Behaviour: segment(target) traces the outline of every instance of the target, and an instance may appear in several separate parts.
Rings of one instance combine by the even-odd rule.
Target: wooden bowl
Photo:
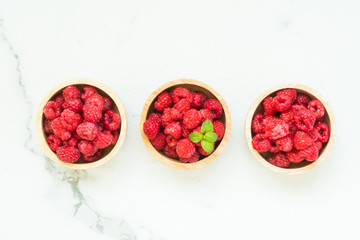
[[[127,126],[127,122],[126,113],[121,101],[117,95],[110,88],[103,84],[99,82],[93,80],[87,79],[76,79],[67,81],[61,83],[55,87],[49,92],[46,95],[43,99],[39,107],[36,118],[36,129],[39,142],[44,151],[45,151],[46,155],[57,163],[65,167],[75,169],[88,169],[102,165],[109,161],[119,150],[124,141],[126,134]],[[47,102],[54,96],[60,92],[64,88],[69,85],[76,85],[81,91],[85,85],[90,85],[96,88],[101,95],[110,97],[114,103],[113,110],[121,116],[121,124],[120,129],[119,138],[117,142],[114,146],[110,146],[104,149],[102,158],[96,161],[92,162],[86,162],[80,158],[77,163],[66,163],[58,159],[56,155],[49,147],[46,141],[46,135],[43,129],[43,122],[44,120],[43,109]]]
[[[245,123],[245,133],[246,141],[250,150],[257,160],[263,165],[269,169],[279,173],[290,174],[298,174],[306,172],[312,169],[316,166],[320,164],[327,156],[331,150],[333,146],[335,140],[336,134],[336,124],[335,117],[333,111],[328,102],[322,95],[315,90],[309,87],[299,84],[286,84],[267,90],[256,99],[251,106],[248,112]],[[318,159],[312,162],[309,162],[305,160],[293,166],[291,164],[289,168],[283,168],[277,167],[269,163],[266,159],[271,153],[268,152],[264,153],[260,153],[252,148],[252,138],[255,134],[252,134],[251,126],[252,120],[254,115],[258,113],[263,112],[263,107],[260,105],[264,98],[270,95],[273,96],[277,93],[275,92],[287,88],[291,88],[296,89],[298,93],[307,94],[312,100],[317,99],[321,101],[324,106],[325,110],[325,118],[324,122],[329,126],[330,132],[330,137],[327,143],[323,144],[323,147],[319,155]]]
[[[161,162],[168,166],[178,169],[183,169],[187,170],[191,169],[195,169],[206,165],[213,161],[224,149],[229,139],[231,128],[231,122],[230,113],[227,105],[224,99],[214,89],[207,85],[202,82],[196,80],[190,79],[181,79],[169,82],[163,85],[153,92],[147,100],[144,106],[140,119],[140,128],[143,141],[145,145],[152,155]],[[223,138],[212,154],[196,162],[192,163],[183,163],[178,160],[170,158],[166,156],[162,153],[153,147],[150,141],[144,133],[143,129],[143,125],[146,120],[147,115],[154,112],[154,103],[158,95],[164,91],[176,88],[177,87],[183,87],[193,92],[196,91],[200,91],[204,93],[208,98],[214,98],[218,100],[222,105],[223,109],[223,114],[219,120],[223,122],[225,126],[225,133]]]

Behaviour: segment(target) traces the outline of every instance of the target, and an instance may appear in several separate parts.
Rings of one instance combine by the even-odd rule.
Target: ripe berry
[[[324,116],[325,112],[325,110],[323,104],[318,100],[313,100],[311,101],[310,101],[308,105],[308,109],[314,112],[315,113],[316,119],[319,119]]]
[[[285,168],[289,166],[290,165],[290,161],[289,161],[284,153],[280,152],[279,153],[273,154],[273,156],[268,159],[268,162],[276,166],[281,168]]]
[[[55,135],[61,139],[62,140],[68,140],[71,136],[71,132],[63,127],[62,123],[62,119],[63,118],[59,117],[52,120],[51,124],[51,128],[53,129]]]
[[[80,99],[81,94],[80,90],[77,87],[73,85],[70,85],[64,88],[62,93],[65,100],[65,101],[77,99]]]
[[[92,105],[97,107],[98,108],[102,111],[104,104],[102,96],[98,94],[94,94],[92,95],[85,101],[85,105]]]
[[[53,102],[54,100],[62,109],[62,105],[66,102],[65,101],[64,97],[60,94],[58,95],[57,95],[53,98]]]
[[[271,144],[269,151],[272,153],[277,153],[281,151],[279,147],[280,146],[277,146],[275,141],[270,140],[270,144]]]
[[[107,111],[112,109],[113,104],[114,104],[112,99],[106,96],[103,96],[103,107],[102,111],[103,113]]]
[[[214,99],[210,99],[206,100],[203,107],[208,110],[212,113],[214,119],[215,119],[219,118],[222,114],[223,113],[223,109],[221,104],[218,100]]]
[[[173,105],[173,101],[170,94],[167,92],[162,92],[157,98],[157,99],[154,104],[154,108],[158,111],[161,112],[163,112],[165,108],[171,107]]]
[[[119,137],[119,133],[118,130],[114,130],[116,131],[111,131],[111,133],[113,137],[111,145],[115,145],[117,142]]]
[[[274,107],[273,102],[273,98],[269,96],[267,97],[262,101],[262,105],[264,110],[264,115],[267,116],[271,116],[276,114],[276,109]]]
[[[105,131],[103,132],[99,132],[93,141],[94,144],[97,148],[102,149],[108,147],[110,145],[111,145],[113,137],[110,131]]]
[[[79,151],[84,155],[90,156],[95,154],[96,153],[98,149],[94,144],[93,142],[85,140],[81,140],[78,145]]]
[[[54,135],[53,134],[51,135],[46,138],[46,142],[47,142],[49,146],[52,151],[56,151],[58,147],[60,147],[62,144],[62,140]]]
[[[300,110],[294,114],[295,124],[295,126],[300,130],[304,130],[302,131],[308,132],[312,130],[315,122],[316,118],[313,112],[307,109],[302,109]]]
[[[299,151],[300,156],[304,157],[306,161],[313,161],[317,159],[319,151],[315,143],[313,143],[308,147]]]
[[[176,104],[182,100],[183,99],[187,99],[191,105],[192,101],[192,95],[190,91],[185,88],[181,87],[177,87],[179,88],[174,89],[172,93],[173,101]]]
[[[167,156],[171,158],[174,158],[175,159],[179,157],[176,151],[176,147],[171,147],[167,145],[165,145],[165,146],[162,151],[163,151],[163,153]]]
[[[57,156],[61,161],[69,163],[73,163],[77,161],[79,159],[80,155],[80,153],[78,149],[72,146],[61,146],[59,147],[58,147],[56,152]]]
[[[184,115],[183,120],[184,127],[188,129],[192,129],[198,126],[202,122],[202,118],[199,112],[195,109],[190,109],[192,110],[188,110]]]
[[[171,147],[176,147],[177,144],[179,140],[170,135],[167,135],[166,138],[166,144]]]
[[[292,101],[291,98],[286,95],[278,95],[274,98],[273,99],[273,107],[274,107],[276,111],[280,112],[284,112],[290,109],[292,105]]]
[[[56,118],[60,116],[61,114],[61,106],[60,106],[54,101],[49,101],[45,106],[43,110],[44,115],[47,119],[51,120]]]
[[[185,139],[180,140],[177,145],[176,147],[176,151],[179,157],[182,158],[190,158],[195,152],[195,147],[192,141],[188,138],[183,138]]]
[[[96,124],[89,122],[86,122],[82,123],[77,127],[76,132],[80,138],[91,141],[92,140],[98,135],[99,131],[99,130]]]
[[[224,124],[220,121],[219,120],[215,120],[213,123],[213,132],[217,134],[217,140],[215,141],[220,141],[223,137],[225,132],[225,128]]]
[[[304,157],[300,156],[299,151],[294,148],[294,149],[290,150],[292,151],[286,152],[286,156],[289,161],[293,163],[299,163],[303,161],[304,159]]]
[[[82,109],[83,105],[82,101],[79,99],[74,99],[70,100],[66,100],[64,104],[62,106],[64,109],[68,109],[75,112],[80,113]]]
[[[295,104],[306,106],[308,106],[309,101],[310,103],[310,99],[307,95],[299,93],[297,96],[297,98],[295,100]]]
[[[285,137],[275,140],[275,142],[278,147],[280,151],[287,152],[292,150],[293,146],[293,140],[291,136],[289,135],[285,136]]]
[[[159,113],[154,113],[156,112],[152,113],[147,116],[147,120],[150,119],[154,118],[155,119],[160,123],[161,123],[161,119],[162,115]]]
[[[150,119],[146,120],[143,126],[143,130],[145,135],[151,140],[155,138],[159,131],[160,125],[160,124],[157,119],[151,118],[153,119]]]
[[[263,123],[262,124],[263,116],[263,115],[259,113],[257,114],[256,114],[253,118],[251,126],[252,131],[256,134],[260,133],[264,133],[265,129]]]
[[[272,116],[268,116],[263,119],[263,123],[265,128],[265,135],[271,140],[275,140],[284,137],[289,134],[289,125],[282,120],[278,118]]]
[[[151,139],[151,144],[153,145],[155,149],[160,150],[161,150],[165,147],[166,143],[166,135],[164,133],[160,132],[159,132],[156,137],[152,140]]]
[[[85,101],[91,96],[94,94],[98,94],[97,90],[92,86],[84,86],[84,92],[85,93],[81,94],[81,98],[84,102]]]
[[[192,97],[193,99],[191,106],[191,107],[196,109],[200,109],[202,108],[204,104],[207,99],[206,95],[204,93],[200,92],[194,92],[196,93],[192,93]]]
[[[297,150],[301,150],[306,148],[313,144],[314,142],[305,132],[301,131],[297,131],[294,136],[293,142],[294,140],[294,146]]]
[[[96,161],[100,159],[102,155],[102,149],[99,149],[95,154],[91,156],[83,155],[82,157],[84,161],[88,162],[92,162]]]
[[[82,119],[81,115],[68,109],[65,109],[61,114],[62,126],[63,124],[64,128],[70,131],[75,131],[78,126],[82,121]]]
[[[79,143],[79,139],[76,135],[76,131],[75,133],[74,131],[75,135],[74,133],[73,136],[69,139],[67,141],[63,141],[63,145],[68,146],[72,146],[77,147],[78,143]]]
[[[94,105],[90,104],[85,104],[82,109],[83,111],[83,116],[85,121],[90,122],[96,123],[99,122],[102,116],[102,112],[101,108],[98,107]]]
[[[202,121],[202,123],[207,120],[210,120],[212,123],[213,119],[213,116],[211,112],[209,110],[205,109],[201,109],[200,111],[199,109],[199,113],[202,119],[201,123]]]
[[[321,122],[317,122],[314,127],[314,131],[317,135],[318,136],[318,140],[322,143],[326,143],[329,139],[330,135],[330,131],[329,128],[326,123]]]
[[[276,95],[279,96],[286,96],[290,98],[291,102],[294,102],[295,98],[296,100],[297,94],[297,93],[295,89],[283,89],[285,90],[278,91]]]
[[[271,144],[269,139],[264,136],[266,135],[262,134],[258,134],[254,136],[252,140],[252,145],[255,150],[259,152],[265,152],[269,151]]]
[[[171,114],[171,108],[167,108],[163,111],[163,115],[161,117],[161,124],[164,128],[165,127],[174,120],[172,119]]]
[[[180,156],[179,160],[184,163],[190,163],[197,162],[199,160],[200,156],[200,155],[196,150],[193,155],[189,158],[181,158]]]
[[[183,98],[185,99],[182,99],[173,106],[170,113],[173,120],[178,120],[182,119],[184,114],[189,110],[190,110],[190,103],[188,99],[187,98]]]
[[[182,135],[182,128],[180,122],[173,122],[169,124],[165,127],[164,133],[168,135],[170,135],[177,139],[180,139]]]
[[[183,124],[181,125],[182,129],[182,136],[183,138],[187,138],[192,131],[192,130],[185,127],[184,126]]]
[[[115,130],[116,130],[120,127],[121,121],[120,115],[116,113],[112,110],[109,110],[104,114],[103,119],[102,121],[105,128],[112,131]]]
[[[289,124],[293,123],[294,119],[294,113],[290,108],[290,110],[283,112],[280,114],[280,119],[281,119],[287,123]]]
[[[53,133],[53,129],[51,127],[51,120],[45,118],[43,122],[43,128],[45,133],[49,134]]]

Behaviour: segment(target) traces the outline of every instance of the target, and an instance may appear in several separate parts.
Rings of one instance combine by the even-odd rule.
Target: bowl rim
[[[206,165],[210,163],[221,154],[227,144],[229,140],[231,129],[231,118],[229,109],[224,99],[218,92],[208,85],[200,81],[193,79],[178,79],[171,81],[167,82],[156,89],[147,99],[143,107],[142,112],[140,118],[140,130],[143,141],[146,147],[151,154],[159,161],[168,166],[173,168],[186,170],[195,169]],[[208,156],[199,161],[192,163],[183,163],[178,160],[167,157],[162,154],[157,150],[153,147],[150,141],[146,136],[143,130],[143,125],[146,120],[148,113],[150,107],[152,103],[160,93],[169,88],[179,85],[186,85],[184,84],[194,85],[205,89],[215,96],[216,99],[221,103],[223,108],[223,112],[225,116],[225,131],[224,136],[220,143],[214,152]]]
[[[334,113],[328,101],[316,90],[310,87],[301,84],[295,83],[287,83],[289,84],[284,84],[273,87],[267,90],[261,94],[255,99],[250,107],[246,117],[245,124],[245,136],[248,147],[250,151],[261,164],[267,168],[278,173],[289,174],[299,174],[304,173],[314,168],[324,161],[330,152],[334,144],[336,136],[336,121]],[[330,126],[329,126],[331,130],[329,140],[325,148],[317,160],[303,167],[295,168],[283,168],[277,167],[271,164],[258,153],[252,146],[252,134],[251,127],[252,119],[257,108],[264,98],[274,93],[275,92],[287,88],[298,89],[302,91],[307,92],[315,97],[322,102],[327,113],[328,113]]]
[[[80,78],[65,81],[60,83],[51,89],[43,98],[38,108],[38,110],[35,123],[36,123],[36,129],[38,140],[42,148],[48,157],[60,165],[72,169],[88,169],[100,166],[108,162],[112,158],[113,158],[120,148],[124,142],[127,130],[127,118],[125,109],[119,97],[114,91],[104,84],[100,82],[90,79]],[[45,133],[43,131],[43,109],[47,102],[59,91],[69,85],[90,85],[95,87],[101,90],[107,94],[113,100],[119,111],[121,118],[120,134],[117,142],[110,152],[104,157],[96,161],[87,163],[67,163],[62,161],[58,159],[56,155],[49,147],[44,137]]]

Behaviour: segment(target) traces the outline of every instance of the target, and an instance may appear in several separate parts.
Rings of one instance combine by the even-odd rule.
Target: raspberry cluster
[[[170,158],[177,159],[182,162],[195,162],[208,155],[214,151],[216,144],[220,142],[225,132],[225,125],[218,119],[223,115],[223,110],[222,106],[218,100],[212,98],[208,99],[206,95],[202,92],[191,92],[187,89],[183,87],[177,87],[177,88],[162,92],[157,98],[154,104],[155,111],[147,116],[147,120],[144,122],[143,129],[145,134],[149,139],[154,148]],[[192,138],[192,133],[198,133],[199,137]]]
[[[324,121],[325,108],[319,100],[312,100],[309,96],[299,93],[294,89],[285,89],[277,92],[275,96],[268,96],[262,101],[263,113],[256,114],[253,118],[251,128],[254,135],[252,142],[253,148],[259,152],[270,152],[273,154],[268,158],[268,162],[278,167],[286,168],[293,164],[299,163],[305,160],[311,162],[317,159],[324,143],[329,140],[330,130],[328,126]]]
[[[61,161],[72,163],[79,162],[80,156],[86,162],[92,162],[98,160],[102,157],[102,152],[104,148],[116,144],[119,136],[119,130],[121,122],[120,115],[111,110],[114,104],[111,98],[100,95],[94,86],[84,86],[82,93],[77,86],[71,85],[64,88],[61,93],[52,98],[45,106],[43,110],[44,115],[43,128],[47,136],[46,140],[51,150],[56,152],[57,156]]]

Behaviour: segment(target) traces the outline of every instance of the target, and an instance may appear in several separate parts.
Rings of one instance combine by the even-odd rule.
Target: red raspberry
[[[313,143],[313,144],[306,148],[299,151],[299,155],[303,157],[308,161],[314,161],[318,158],[318,154],[319,152],[317,147],[315,143]]]
[[[83,109],[83,113],[84,121],[89,122],[91,122],[96,123],[100,121],[102,116],[102,112],[101,108],[97,107],[94,105],[89,104],[85,104],[82,109]]]
[[[105,130],[104,126],[102,122],[99,122],[95,125],[97,125],[99,132],[103,132]]]
[[[58,159],[64,162],[71,163],[73,163],[77,161],[80,157],[80,153],[78,149],[72,146],[62,146],[58,147],[56,152]]]
[[[94,94],[98,94],[97,89],[92,86],[84,86],[84,92],[81,96],[81,98],[84,102],[85,101],[91,96]]]
[[[170,135],[177,139],[180,139],[182,135],[182,128],[180,123],[178,122],[173,122],[169,124],[165,127],[164,133],[168,135]]]
[[[173,100],[175,104],[176,104],[182,100],[183,99],[187,99],[191,105],[192,101],[192,95],[190,91],[185,88],[181,87],[177,87],[179,88],[174,89],[172,93]]]
[[[193,130],[185,128],[183,124],[181,125],[182,129],[182,136],[183,138],[187,138],[188,136],[192,131]]]
[[[223,138],[225,131],[225,127],[223,123],[221,121],[217,120],[213,122],[213,132],[217,134],[217,141],[219,141]]]
[[[103,107],[102,112],[105,112],[112,109],[113,104],[114,104],[112,99],[110,97],[104,96],[103,97]]]
[[[289,161],[293,163],[299,163],[303,161],[304,159],[304,157],[300,156],[299,151],[294,148],[291,151],[287,152],[286,151],[286,156]]]
[[[308,105],[308,109],[314,112],[315,113],[316,119],[319,119],[324,116],[325,112],[325,110],[323,104],[318,100],[313,100],[311,101],[310,101]]]
[[[91,141],[92,140],[98,135],[99,131],[99,130],[96,124],[89,122],[86,122],[82,123],[77,127],[76,132],[80,138]]]
[[[102,111],[104,104],[102,96],[98,94],[94,94],[92,95],[85,101],[85,105],[93,105],[101,109],[101,111]]]
[[[222,115],[223,111],[221,103],[218,100],[214,99],[209,99],[207,100],[206,100],[203,107],[208,110],[212,113],[214,119],[216,119],[220,117]]]
[[[51,127],[51,120],[45,118],[43,122],[43,128],[45,133],[49,134],[53,133],[53,129]]]
[[[272,153],[277,153],[281,151],[279,148],[279,146],[277,146],[275,141],[270,140],[270,144],[271,144],[269,151]]]
[[[64,128],[70,131],[75,131],[78,126],[82,121],[82,119],[81,115],[72,111],[68,109],[65,109],[61,114],[62,126],[63,124]]]
[[[77,147],[77,146],[79,142],[79,138],[74,134],[69,140],[63,142],[63,145],[68,146],[72,146]]]
[[[264,134],[258,134],[254,136],[252,140],[252,145],[255,150],[259,152],[265,152],[269,151],[269,150],[271,146],[270,140],[267,138],[266,138]]]
[[[59,146],[60,147],[62,144],[62,140],[54,135],[53,134],[51,135],[46,138],[46,142],[47,142],[51,150],[55,152]]]
[[[156,150],[160,150],[164,148],[166,144],[166,135],[164,134],[165,133],[159,132],[156,137],[152,140],[151,139],[151,144],[153,145]]]
[[[191,131],[193,132],[196,132],[201,133],[201,126],[199,126],[195,128]]]
[[[146,120],[143,126],[143,130],[145,135],[151,140],[155,138],[159,131],[160,125],[160,124],[157,119],[151,118],[153,119],[150,119]]]
[[[295,89],[284,89],[282,90],[276,93],[278,94],[275,95],[280,96],[286,96],[290,98],[293,103],[297,96],[297,93]]]
[[[77,99],[80,99],[81,93],[79,89],[75,86],[74,85],[70,85],[68,86],[63,89],[63,93],[62,93],[65,100],[65,101]]]
[[[110,145],[111,145],[113,137],[110,131],[105,131],[103,132],[99,132],[98,134],[93,141],[94,144],[97,148],[102,149],[108,147]]]
[[[205,156],[207,156],[213,153],[215,149],[215,143],[213,143],[213,150],[209,153],[204,150],[203,149],[200,142],[199,142],[200,144],[196,146],[197,151],[202,155]]]
[[[184,114],[189,110],[190,110],[190,103],[188,99],[187,98],[183,98],[185,99],[182,99],[177,103],[174,105],[170,112],[171,116],[174,120],[178,120],[182,119]]]
[[[279,153],[273,154],[273,156],[269,158],[268,157],[268,162],[276,166],[281,168],[285,168],[289,166],[290,164],[290,162],[284,153],[280,152]]]
[[[295,124],[295,126],[300,130],[304,130],[302,131],[308,132],[312,130],[315,122],[316,118],[313,112],[307,109],[302,109],[300,110],[294,114]]]
[[[314,127],[314,130],[318,137],[318,140],[322,143],[326,143],[329,139],[330,135],[330,131],[329,128],[326,123],[321,122],[317,122]]]
[[[84,161],[88,162],[92,162],[96,161],[100,159],[102,155],[102,151],[100,148],[94,155],[90,156],[83,155],[82,157]]]
[[[171,114],[171,108],[167,108],[163,111],[163,115],[161,117],[161,124],[164,128],[165,127],[174,120],[172,119]]]
[[[82,101],[79,99],[75,99],[71,100],[66,100],[64,104],[62,106],[64,109],[68,109],[72,111],[80,113],[82,109],[83,105]]]
[[[116,130],[120,127],[121,121],[120,115],[116,113],[112,110],[110,110],[105,113],[102,121],[105,128],[112,131],[115,130]]]
[[[291,136],[289,135],[285,136],[285,137],[275,140],[275,142],[278,147],[280,151],[288,152],[292,150],[293,146],[293,141]]]
[[[251,126],[252,131],[256,134],[260,133],[264,133],[265,129],[262,121],[263,119],[263,115],[259,113],[257,114],[256,114],[253,118]]]
[[[264,111],[264,115],[267,116],[271,116],[276,114],[276,111],[273,104],[273,98],[270,96],[266,97],[262,102],[262,104]]]
[[[162,151],[163,151],[163,153],[167,156],[171,158],[178,158],[178,155],[176,151],[176,147],[171,147],[167,145],[165,145],[165,146]]]
[[[177,144],[179,140],[174,138],[173,136],[169,135],[167,135],[166,138],[166,142],[168,146],[172,147],[176,147]]]
[[[315,128],[316,124],[315,124],[314,128],[309,132],[307,133],[310,138],[315,142],[318,140],[318,133],[317,133]]]
[[[189,158],[181,158],[180,156],[180,162],[186,163],[190,163],[197,162],[199,160],[200,156],[200,155],[196,150],[193,155]]]
[[[290,125],[289,123],[289,131],[291,136],[293,137],[296,132],[297,130],[298,132],[297,126],[296,128],[295,123],[291,123]]]
[[[56,102],[52,101],[49,101],[45,106],[43,110],[44,115],[47,119],[51,120],[56,118],[60,116],[61,112],[61,106],[59,106]]]
[[[272,116],[268,116],[264,118],[263,122],[265,129],[265,135],[271,140],[275,140],[284,137],[289,134],[289,125],[282,120],[278,118]]]
[[[157,98],[156,102],[154,103],[154,107],[157,111],[162,112],[163,112],[165,108],[171,107],[173,105],[173,101],[170,94],[167,92],[162,92]]]
[[[308,106],[309,101],[310,103],[310,99],[307,95],[299,93],[297,96],[297,98],[295,100],[295,104],[299,105]]]
[[[294,140],[294,146],[297,150],[301,150],[306,148],[313,144],[314,142],[305,132],[301,131],[297,131],[294,136],[293,142]]]
[[[207,120],[210,120],[212,123],[213,119],[213,116],[211,112],[209,110],[205,109],[201,109],[200,111],[199,109],[199,113],[202,119],[202,123]]]
[[[287,123],[290,124],[294,121],[294,113],[290,108],[290,110],[283,112],[280,114],[280,119],[281,119]]]
[[[274,98],[273,99],[273,107],[274,107],[276,111],[283,112],[287,111],[291,108],[292,104],[291,98],[286,95],[279,95]]]
[[[315,142],[317,148],[320,153],[321,148],[322,150],[322,145],[321,140],[320,142],[319,140]]]
[[[147,120],[150,119],[154,118],[155,119],[160,123],[161,123],[161,116],[163,116],[159,113],[154,113],[156,112],[152,113],[147,116]]]
[[[111,133],[113,137],[113,139],[111,145],[115,145],[117,143],[119,136],[119,131],[117,130],[113,131],[111,131]]]
[[[97,152],[98,148],[95,146],[93,142],[85,140],[81,140],[78,145],[78,148],[80,152],[84,155],[89,156],[93,155]]]
[[[193,103],[192,101],[191,107],[196,109],[200,109],[202,108],[204,104],[207,99],[206,95],[204,93],[200,92],[194,92],[196,93],[192,93]]]
[[[65,102],[65,101],[64,97],[60,94],[58,95],[57,95],[53,98],[53,102],[54,100],[58,105],[62,107],[62,106]]]
[[[65,129],[62,124],[62,119],[63,118],[59,117],[52,120],[51,124],[51,128],[53,129],[55,135],[61,139],[62,140],[68,140],[71,136],[71,132]]]
[[[176,151],[180,159],[181,158],[190,158],[195,152],[196,151],[194,143],[188,138],[183,138],[185,139],[180,140],[176,146]]]
[[[183,120],[184,127],[188,129],[193,129],[198,126],[202,122],[202,118],[199,112],[200,111],[198,111],[194,109],[190,109],[192,110],[188,110],[184,115]]]

